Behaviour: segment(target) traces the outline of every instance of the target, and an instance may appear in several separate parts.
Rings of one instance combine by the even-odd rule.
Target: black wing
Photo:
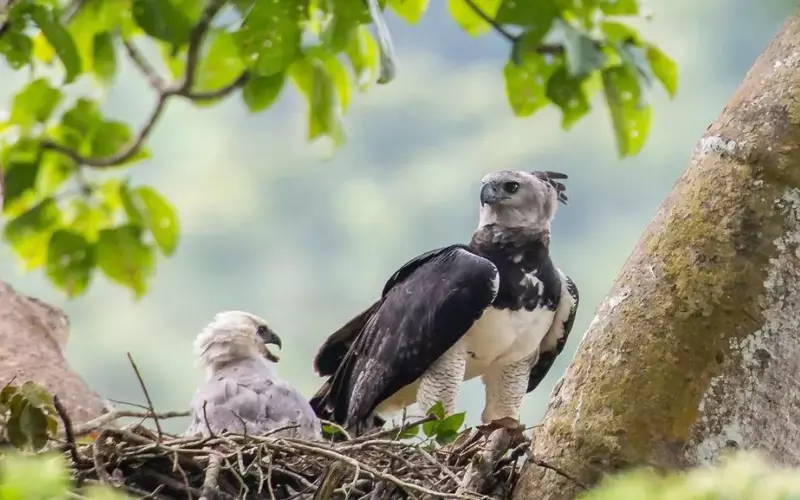
[[[556,358],[563,350],[574,323],[579,302],[579,292],[574,282],[568,277],[559,272],[566,286],[562,287],[562,291],[556,311],[554,322],[542,343],[542,351],[537,362],[531,370],[527,392],[533,391],[547,375]],[[565,319],[561,320],[564,308],[568,308]]]
[[[364,325],[326,388],[321,389],[317,396],[323,397],[335,421],[347,426],[359,423],[369,417],[378,404],[405,386],[415,381],[441,356],[462,337],[492,302],[496,294],[497,269],[491,262],[473,253],[464,245],[454,245],[426,253],[408,262],[389,279],[377,307],[362,319]]]

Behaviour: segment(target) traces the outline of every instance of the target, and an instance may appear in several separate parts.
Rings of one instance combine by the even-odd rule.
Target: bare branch
[[[137,365],[128,351],[127,356],[140,384],[142,390],[148,404],[149,409],[152,414],[154,422],[158,432],[158,441],[160,442],[163,438],[163,432],[150,396]]]

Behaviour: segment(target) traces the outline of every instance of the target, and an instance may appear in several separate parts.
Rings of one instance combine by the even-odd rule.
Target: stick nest
[[[527,442],[510,449],[511,440],[505,430],[498,430],[488,436],[475,430],[466,431],[451,445],[440,447],[426,443],[395,440],[408,426],[341,441],[311,441],[271,436],[220,435],[203,438],[184,438],[156,433],[138,423],[127,427],[103,426],[94,431],[95,441],[81,444],[69,438],[63,448],[70,456],[77,485],[98,482],[109,484],[139,498],[170,499],[326,499],[455,498],[467,500],[508,497],[516,480],[519,460],[529,448]]]

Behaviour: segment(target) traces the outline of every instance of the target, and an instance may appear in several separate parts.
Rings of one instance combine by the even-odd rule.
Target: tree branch
[[[172,97],[181,97],[189,100],[200,101],[217,99],[225,96],[245,84],[250,75],[245,72],[228,85],[216,90],[196,92],[192,90],[196,79],[196,72],[200,60],[202,46],[211,23],[213,19],[225,3],[225,0],[214,0],[204,11],[196,26],[192,30],[188,46],[185,73],[179,81],[168,85],[130,41],[125,41],[124,46],[129,57],[148,80],[150,84],[158,93],[156,103],[142,129],[128,145],[113,155],[102,157],[93,157],[83,156],[73,149],[49,139],[42,142],[43,149],[58,152],[70,158],[79,165],[97,168],[105,168],[119,165],[129,160],[139,152],[157,124]]]
[[[474,0],[463,0],[473,11],[477,15],[486,22],[499,34],[504,38],[513,44],[519,43],[521,35],[515,35],[511,33],[503,26],[485,12],[480,6],[476,4]],[[536,52],[543,54],[558,54],[563,53],[563,46],[556,44],[541,44],[536,48]]]

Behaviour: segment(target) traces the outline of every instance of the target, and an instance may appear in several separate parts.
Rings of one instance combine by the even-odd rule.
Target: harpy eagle
[[[264,320],[252,314],[239,311],[225,311],[217,314],[197,337],[194,346],[199,365],[205,369],[207,379],[198,389],[191,403],[191,422],[186,432],[187,436],[216,434],[226,431],[259,435],[276,428],[294,425],[298,426],[271,434],[276,437],[284,436],[317,439],[321,437],[321,424],[308,402],[295,388],[279,378],[275,365],[279,358],[269,351],[266,345],[271,343],[281,348],[281,340],[266,324]]]
[[[558,180],[568,178],[564,173],[504,170],[486,175],[481,181],[479,223],[468,245],[457,244],[429,251],[405,263],[386,283],[380,299],[329,337],[318,351],[313,365],[319,375],[330,377],[310,401],[318,415],[361,433],[371,425],[383,425],[385,414],[396,412],[416,402],[424,412],[440,401],[448,414],[453,413],[461,382],[480,376],[486,388],[482,423],[516,429],[520,426],[518,414],[524,395],[537,387],[563,349],[575,318],[580,295],[574,282],[553,264],[550,257],[550,226],[559,201],[566,204],[565,186]]]

